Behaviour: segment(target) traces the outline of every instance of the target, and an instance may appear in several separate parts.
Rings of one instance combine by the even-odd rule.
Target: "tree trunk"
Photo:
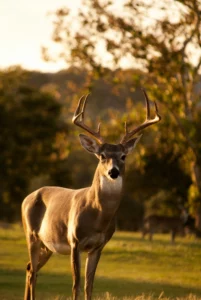
[[[201,170],[200,165],[197,161],[193,166],[193,178],[192,178],[194,183],[197,187],[199,195],[199,200],[198,198],[195,204],[196,208],[195,217],[195,232],[197,237],[201,237]]]
[[[201,207],[199,206],[200,207],[196,210],[195,221],[195,231],[196,237],[197,237],[201,238]]]

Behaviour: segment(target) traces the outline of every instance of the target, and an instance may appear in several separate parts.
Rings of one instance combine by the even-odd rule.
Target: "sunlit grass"
[[[139,300],[168,299],[172,298],[181,300],[183,299],[194,300],[201,299],[201,242],[191,238],[177,238],[175,245],[171,245],[169,235],[155,235],[152,244],[148,241],[143,241],[139,233],[125,232],[117,232],[105,248],[101,257],[96,274],[93,296],[97,300],[117,300],[121,299],[128,300],[138,299]],[[26,244],[23,231],[20,225],[16,225],[8,229],[0,229],[0,299],[11,300],[17,300],[23,298],[25,275],[25,270],[28,259]],[[69,256],[54,255],[39,273],[37,285],[37,300],[44,299],[56,300],[66,299],[71,297],[71,289],[72,283]],[[82,256],[82,291],[83,287],[84,262],[85,253]],[[80,298],[83,299],[83,291]]]

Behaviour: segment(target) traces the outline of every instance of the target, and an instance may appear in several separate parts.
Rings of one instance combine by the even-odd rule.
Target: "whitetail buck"
[[[174,243],[176,235],[178,234],[183,235],[185,235],[185,228],[191,231],[194,231],[194,220],[186,211],[182,211],[182,214],[179,216],[151,215],[145,218],[144,220],[142,232],[142,237],[145,238],[146,234],[149,234],[149,238],[151,242],[153,238],[153,234],[157,232],[170,232],[171,234],[171,242]]]
[[[125,122],[125,134],[119,144],[106,144],[100,134],[100,124],[97,131],[91,130],[84,122],[84,114],[87,97],[81,97],[73,118],[73,123],[82,128],[94,137],[95,139],[85,135],[81,134],[80,139],[82,145],[87,151],[96,155],[99,161],[91,186],[75,190],[59,187],[43,187],[27,196],[24,200],[22,206],[22,216],[23,224],[26,236],[30,261],[27,266],[25,291],[24,300],[35,299],[35,289],[37,272],[42,268],[54,252],[61,254],[71,254],[71,263],[73,278],[73,284],[72,291],[74,300],[78,299],[80,288],[80,252],[85,250],[88,254],[86,261],[85,276],[85,300],[90,300],[92,296],[92,291],[94,278],[97,265],[103,248],[112,236],[115,230],[115,218],[120,202],[125,166],[125,158],[132,150],[140,139],[140,136],[133,138],[133,135],[150,125],[151,125],[161,120],[155,103],[155,117],[151,120],[150,113],[149,99],[145,91],[143,90],[145,96],[147,111],[147,117],[144,123],[140,125],[135,129],[129,131]]]

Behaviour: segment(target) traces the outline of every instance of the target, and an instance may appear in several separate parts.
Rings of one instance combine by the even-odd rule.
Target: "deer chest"
[[[106,241],[105,234],[103,233],[95,233],[80,239],[79,242],[79,247],[81,251],[90,251],[96,248],[98,248],[104,245]]]

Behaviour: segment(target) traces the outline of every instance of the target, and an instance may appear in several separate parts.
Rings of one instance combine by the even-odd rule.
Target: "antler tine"
[[[151,119],[150,118],[150,108],[149,99],[147,94],[144,88],[141,88],[143,92],[145,98],[146,104],[146,112],[147,110],[146,119],[147,120]]]
[[[146,119],[143,123],[133,130],[129,132],[127,126],[126,122],[125,125],[125,134],[122,139],[120,143],[123,144],[127,142],[133,135],[139,132],[145,128],[160,121],[161,119],[161,117],[158,112],[158,108],[156,103],[154,101],[155,109],[155,116],[152,120],[150,117],[150,105],[148,96],[145,90],[145,89],[142,88],[143,93],[145,98],[146,104]]]
[[[79,100],[76,110],[72,119],[72,121],[75,125],[75,123],[80,116],[83,115],[83,100],[84,98],[86,103],[86,99],[87,95],[83,95]]]
[[[129,133],[128,132],[128,128],[126,120],[124,124],[125,134]]]
[[[147,113],[146,120],[151,120],[150,117],[150,105],[148,96],[145,89],[143,88],[141,88],[144,94],[145,99],[146,103]],[[155,118],[157,117],[159,118],[158,122],[159,121],[161,120],[161,116],[159,114],[157,105],[155,101],[154,100],[155,112]]]
[[[87,126],[84,122],[85,109],[86,107],[87,101],[89,94],[85,95],[83,95],[79,100],[78,105],[76,109],[73,117],[72,120],[73,123],[86,131],[96,138],[100,143],[104,143],[104,141],[102,137],[101,138],[100,129],[100,124],[99,122],[97,131],[94,131]]]
[[[87,103],[89,94],[87,94],[84,99],[82,107],[82,117],[84,121],[85,112],[86,104]]]

